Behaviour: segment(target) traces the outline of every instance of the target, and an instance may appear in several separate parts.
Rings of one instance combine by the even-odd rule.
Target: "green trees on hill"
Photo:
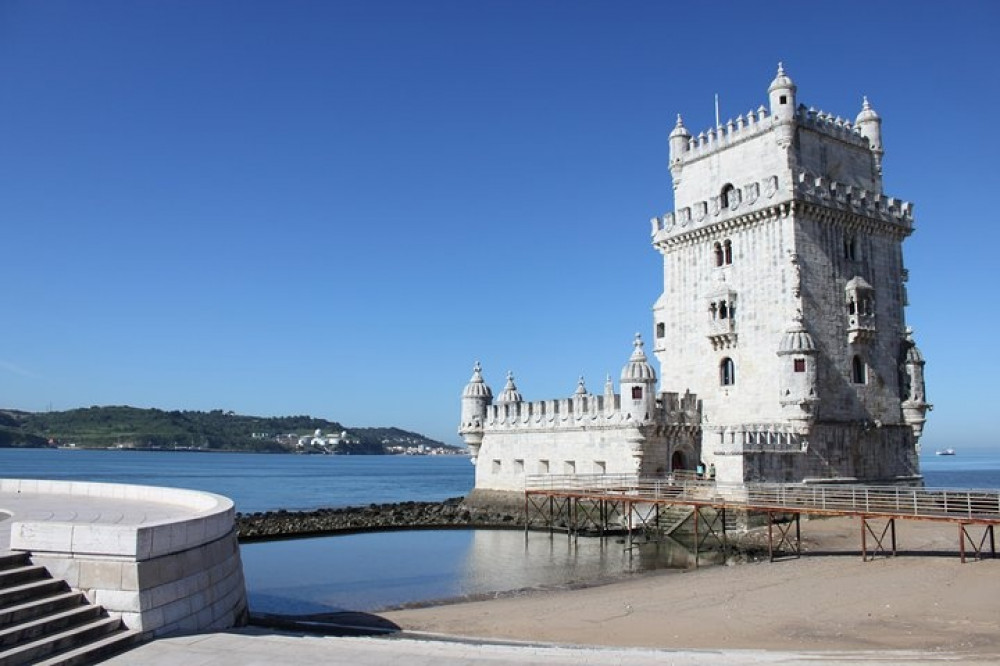
[[[438,447],[442,444],[424,436],[394,428],[345,428],[341,423],[306,416],[264,417],[238,415],[230,411],[168,411],[120,406],[94,407],[56,412],[25,412],[0,409],[0,447],[21,446],[43,446],[50,443],[98,448],[121,446],[131,448],[192,448],[214,450],[241,450],[286,452],[295,449],[299,436],[311,435],[316,429],[330,435],[349,430],[351,436],[336,446],[336,453],[380,454],[385,452],[383,440],[414,442]]]

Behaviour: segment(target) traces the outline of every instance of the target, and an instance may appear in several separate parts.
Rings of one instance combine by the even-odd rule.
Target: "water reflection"
[[[620,538],[569,538],[563,534],[494,530],[431,530],[361,534],[248,544],[241,547],[251,607],[254,612],[293,615],[355,611],[376,611],[394,607],[491,596],[528,589],[545,589],[592,585],[652,569],[693,567],[693,556],[687,548],[672,540],[642,544],[629,551]]]

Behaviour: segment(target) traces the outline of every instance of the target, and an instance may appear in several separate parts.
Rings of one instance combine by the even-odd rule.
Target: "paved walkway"
[[[668,664],[687,666],[715,666],[722,663],[799,666],[862,664],[875,661],[883,666],[944,663],[991,664],[996,662],[951,654],[910,651],[790,652],[751,650],[669,650],[594,648],[530,644],[502,644],[422,638],[352,638],[299,635],[250,628],[238,631],[169,638],[153,641],[103,663],[115,666],[204,666],[272,666],[276,664],[376,666],[387,664],[404,664],[408,666],[449,666],[483,664],[509,664],[559,666],[607,665],[632,666]]]
[[[57,494],[22,492],[0,492],[0,553],[9,549],[11,524],[14,520],[31,521],[75,522],[93,524],[139,525],[194,514],[194,510],[187,507],[161,502]]]
[[[284,633],[263,629],[247,628],[225,632],[173,637],[151,641],[101,663],[110,666],[273,666],[277,664],[345,666],[383,666],[390,663],[411,666],[473,666],[483,664],[514,664],[526,666],[645,666],[649,665],[696,666],[716,666],[724,663],[768,666],[854,666],[876,662],[882,666],[913,666],[960,663],[966,666],[996,666],[994,658],[963,654],[911,651],[823,651],[701,650],[585,647],[543,644],[487,643],[473,639],[461,640],[451,637],[432,637],[346,638]]]

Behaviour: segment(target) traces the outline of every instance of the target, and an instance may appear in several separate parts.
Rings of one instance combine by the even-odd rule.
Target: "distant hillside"
[[[301,437],[311,437],[316,430],[331,437],[329,445],[319,448],[307,446],[307,450],[317,450],[345,454],[384,454],[388,447],[426,446],[454,449],[422,435],[395,428],[348,428],[337,422],[305,416],[273,417],[246,416],[220,410],[206,412],[190,411],[168,411],[120,406],[95,407],[64,411],[31,413],[13,410],[0,410],[0,447],[28,447],[54,445],[94,448],[120,447],[127,448],[188,448],[206,450],[239,450],[273,452],[289,452],[303,449],[298,445]]]

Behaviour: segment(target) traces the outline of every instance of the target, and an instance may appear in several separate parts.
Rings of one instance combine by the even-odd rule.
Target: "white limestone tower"
[[[902,242],[913,230],[912,205],[882,194],[882,121],[865,98],[855,122],[798,104],[798,88],[781,65],[768,89],[768,103],[692,137],[679,117],[669,139],[669,164],[674,190],[674,211],[653,219],[652,244],[664,256],[663,292],[654,306],[654,353],[661,366],[662,390],[695,392],[703,402],[701,456],[715,465],[719,481],[736,482],[809,480],[908,483],[920,482],[916,444],[929,406],[923,394],[923,361],[905,330]]]

